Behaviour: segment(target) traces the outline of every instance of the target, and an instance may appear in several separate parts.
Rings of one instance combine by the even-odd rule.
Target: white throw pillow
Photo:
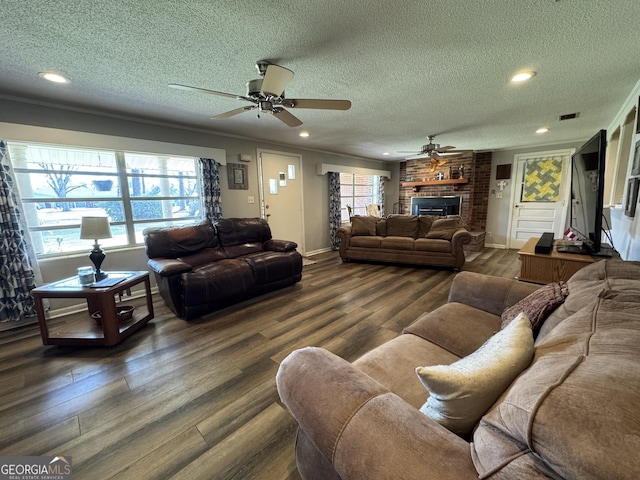
[[[518,375],[531,364],[534,353],[534,344],[530,321],[525,313],[521,313],[502,330],[493,335],[475,352],[449,365],[440,365],[415,368],[420,380],[429,392],[430,396],[420,411],[458,435],[463,436],[470,434],[481,418]]]

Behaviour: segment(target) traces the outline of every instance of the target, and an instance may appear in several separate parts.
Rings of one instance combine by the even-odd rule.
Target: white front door
[[[273,239],[289,240],[295,242],[299,245],[297,249],[303,256],[305,252],[304,241],[302,173],[301,168],[302,163],[299,155],[263,150],[258,150],[258,164],[260,179],[261,216],[269,222]]]
[[[511,213],[509,221],[509,248],[519,249],[532,237],[539,237],[546,232],[554,232],[554,238],[562,238],[566,227],[570,193],[570,178],[571,150],[515,155],[516,175],[512,188],[512,200]]]

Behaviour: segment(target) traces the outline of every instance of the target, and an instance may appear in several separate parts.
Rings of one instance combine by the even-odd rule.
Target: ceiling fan
[[[290,127],[302,125],[301,121],[284,108],[302,108],[313,109],[346,110],[350,109],[352,103],[348,100],[308,99],[293,99],[285,98],[284,90],[295,74],[291,70],[264,60],[259,60],[256,65],[261,77],[247,82],[247,92],[245,96],[221,92],[208,89],[178,84],[169,84],[169,87],[182,90],[201,92],[246,101],[254,105],[244,106],[212,117],[212,119],[225,119],[247,111],[258,109],[258,118],[263,113],[269,113]]]
[[[446,157],[451,157],[460,156],[465,153],[469,152],[469,150],[456,150],[454,146],[446,146],[442,147],[438,144],[434,143],[435,135],[428,135],[428,144],[423,145],[420,152],[416,154],[413,152],[406,151],[402,151],[398,153],[414,153],[414,154],[406,158],[407,160],[411,159],[430,158],[430,171],[434,171],[437,167],[445,165],[447,161]]]

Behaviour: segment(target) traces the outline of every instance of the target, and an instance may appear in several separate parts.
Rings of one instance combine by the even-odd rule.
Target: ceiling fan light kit
[[[255,105],[238,108],[210,118],[215,119],[226,119],[241,113],[259,108],[259,113],[269,113],[290,127],[301,126],[303,122],[284,108],[298,108],[336,110],[349,110],[352,103],[348,100],[304,99],[285,99],[284,89],[294,77],[294,73],[290,70],[281,66],[273,64],[265,60],[260,60],[255,64],[262,78],[251,80],[246,84],[246,96],[237,95],[196,87],[179,84],[169,84],[169,87],[181,90],[207,93],[250,102]]]
[[[430,160],[430,170],[431,172],[435,171],[437,167],[443,166],[448,162],[447,157],[457,157],[469,152],[471,150],[456,150],[455,147],[450,145],[442,147],[438,144],[434,142],[436,135],[428,135],[428,144],[422,146],[421,151],[416,154],[414,152],[399,152],[402,153],[413,153],[415,154],[406,158],[406,160],[429,158]]]

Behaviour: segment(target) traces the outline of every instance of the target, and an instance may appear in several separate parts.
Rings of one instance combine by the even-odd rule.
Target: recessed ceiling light
[[[387,156],[391,154],[388,152],[383,152],[382,155]]]
[[[56,83],[68,83],[71,81],[65,77],[59,74],[52,72],[40,72],[38,75],[47,80]]]
[[[308,137],[310,136],[309,132],[303,131],[299,133],[299,136],[304,137]]]
[[[545,133],[549,131],[549,129],[545,127],[541,127],[536,130],[536,133],[541,134],[541,133]]]
[[[515,82],[515,83],[527,81],[537,74],[535,73],[537,72],[529,71],[524,71],[516,74],[511,78],[511,82]]]

